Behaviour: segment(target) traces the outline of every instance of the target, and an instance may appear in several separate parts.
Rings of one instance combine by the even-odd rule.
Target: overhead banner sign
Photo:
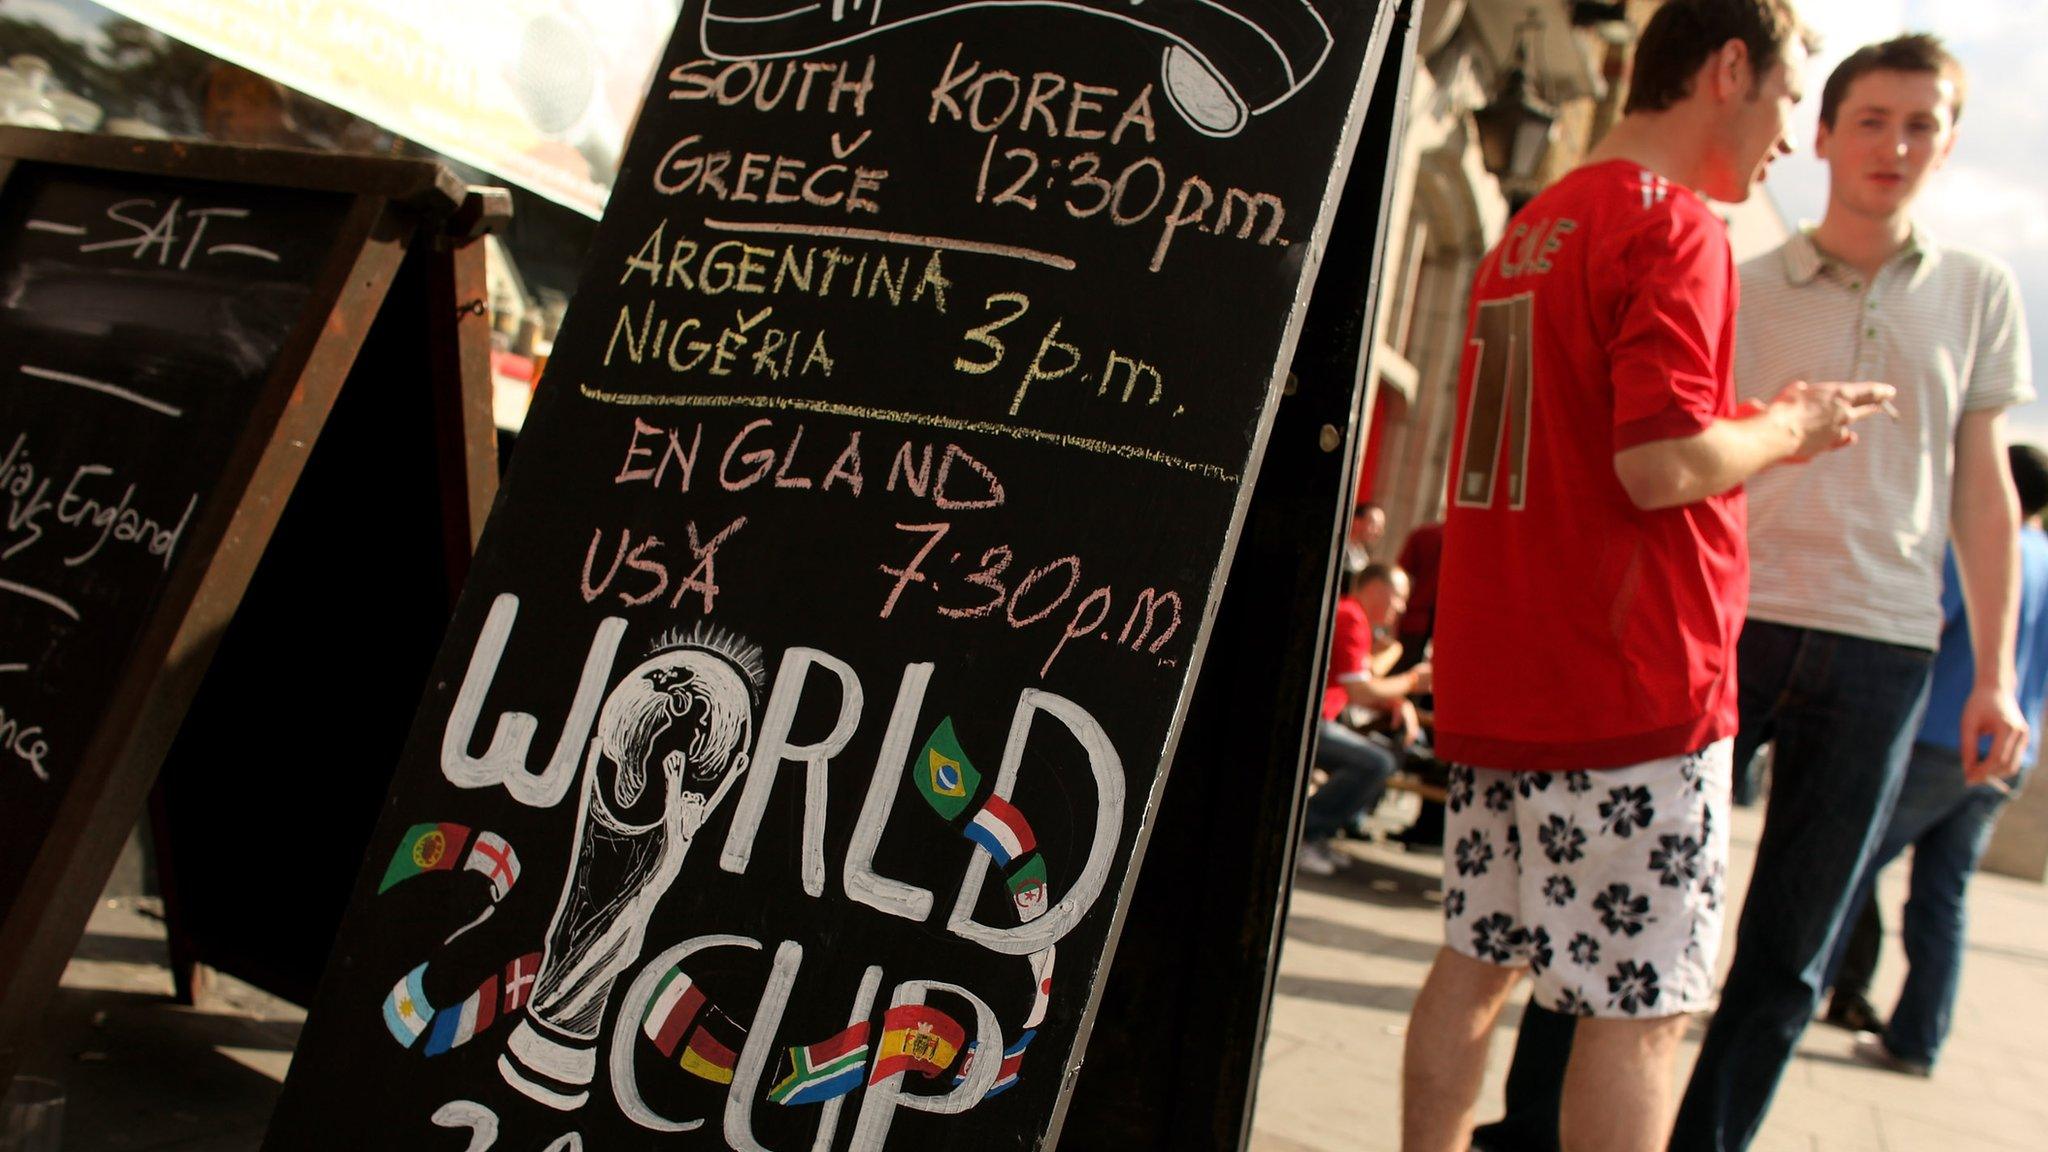
[[[429,148],[595,217],[600,213],[613,182],[625,138],[663,44],[678,17],[678,0],[207,0],[104,0],[104,6],[211,54],[353,113]]]

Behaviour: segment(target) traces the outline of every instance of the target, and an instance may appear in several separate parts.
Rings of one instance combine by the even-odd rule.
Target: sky
[[[1796,0],[1802,16],[1821,33],[1824,43],[1808,74],[1798,153],[1774,164],[1766,187],[1788,221],[1819,220],[1826,203],[1826,168],[1811,153],[1821,85],[1836,63],[1856,47],[1907,31],[1930,31],[1940,35],[1965,67],[1970,83],[1954,152],[1946,167],[1935,175],[1916,208],[1915,216],[1937,240],[1993,253],[2013,266],[2028,314],[2036,391],[2048,396],[2048,0]],[[2010,438],[2048,445],[2048,398],[2009,412]]]

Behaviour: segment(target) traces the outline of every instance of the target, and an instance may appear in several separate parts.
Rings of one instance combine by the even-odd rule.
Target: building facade
[[[1441,518],[1455,412],[1456,382],[1472,276],[1483,256],[1502,235],[1515,208],[1579,162],[1621,113],[1636,34],[1662,0],[1597,3],[1569,0],[1425,0],[1405,136],[1395,172],[1383,286],[1374,323],[1366,438],[1357,495],[1386,509],[1390,551],[1415,527]],[[1738,260],[1782,241],[1786,226],[1762,194],[1725,213]],[[1488,135],[1512,128],[1548,147],[1488,148]],[[1536,114],[1510,115],[1524,96],[1548,112],[1547,127]]]

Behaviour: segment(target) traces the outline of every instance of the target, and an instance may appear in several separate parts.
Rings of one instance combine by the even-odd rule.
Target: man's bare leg
[[[1441,947],[1411,1014],[1406,1036],[1403,1075],[1403,1152],[1461,1152],[1468,1148],[1475,1108],[1485,1068],[1492,1029],[1506,999],[1522,971],[1488,964]]]
[[[1686,1029],[1689,1016],[1679,1015],[1648,1019],[1579,1019],[1565,1078],[1561,1125],[1562,1147],[1571,1152],[1662,1152],[1669,1140],[1674,1117],[1673,1064],[1675,1050]]]

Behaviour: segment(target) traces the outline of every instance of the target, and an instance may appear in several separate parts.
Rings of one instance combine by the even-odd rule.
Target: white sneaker
[[[1299,871],[1313,876],[1331,876],[1337,871],[1339,864],[1336,854],[1324,841],[1305,841],[1300,846],[1297,853],[1296,865]]]

